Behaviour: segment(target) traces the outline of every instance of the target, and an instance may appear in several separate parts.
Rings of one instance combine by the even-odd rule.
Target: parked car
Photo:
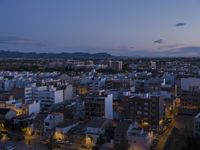
[[[16,149],[12,146],[7,146],[6,149],[9,150],[14,150]]]
[[[65,142],[61,140],[57,140],[56,143],[59,144],[65,144]]]
[[[47,139],[44,139],[40,140],[40,144],[41,143],[45,145],[49,143],[50,141]]]

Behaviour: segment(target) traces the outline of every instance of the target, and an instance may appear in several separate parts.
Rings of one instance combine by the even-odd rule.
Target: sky
[[[200,56],[200,0],[0,0],[0,50],[18,51],[27,52],[52,52],[56,53],[61,52],[87,52],[91,53],[102,52],[106,52],[113,55],[136,56],[159,56],[163,55],[174,56]]]

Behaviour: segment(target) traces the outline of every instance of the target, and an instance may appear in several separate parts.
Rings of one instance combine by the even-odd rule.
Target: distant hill
[[[37,58],[65,58],[82,59],[94,58],[96,59],[105,58],[109,58],[113,57],[113,56],[107,53],[93,53],[95,54],[81,52],[71,53],[64,53],[66,52],[60,53],[43,53],[29,52],[25,53],[25,52],[12,51],[8,51],[0,50],[0,58],[26,58],[30,59]]]

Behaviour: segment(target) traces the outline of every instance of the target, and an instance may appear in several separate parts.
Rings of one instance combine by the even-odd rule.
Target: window
[[[140,115],[143,113],[141,111],[137,111],[137,114]]]
[[[49,122],[45,122],[45,126],[49,126],[50,125]]]

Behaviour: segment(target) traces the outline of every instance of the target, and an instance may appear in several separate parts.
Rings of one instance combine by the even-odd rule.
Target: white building
[[[14,80],[12,80],[4,79],[0,81],[0,91],[8,91],[14,88]]]
[[[193,128],[194,135],[200,135],[200,113],[198,113],[194,118],[194,130]]]
[[[3,104],[0,107],[1,108],[9,108],[16,112],[17,117],[19,115],[30,115],[34,113],[35,114],[39,113],[40,111],[40,103],[35,101],[33,101],[29,103],[24,104],[19,101],[15,100],[11,100],[7,101]]]
[[[71,84],[67,84],[69,85],[66,85],[66,87],[63,91],[64,95],[64,100],[68,100],[72,99],[73,95],[73,88]]]
[[[36,101],[31,102],[33,103],[27,104],[26,103],[27,107],[27,111],[28,115],[30,115],[34,113],[39,113],[40,111],[40,102]]]
[[[33,101],[33,87],[27,87],[25,88],[24,89],[25,103]]]
[[[48,114],[47,116],[44,120],[44,135],[47,136],[51,136],[52,132],[53,132],[52,130],[59,124],[64,122],[64,115],[61,113],[50,113],[52,114]]]
[[[64,98],[64,94],[63,90],[60,90],[52,86],[50,87],[44,86],[40,86],[42,87],[37,87],[25,88],[25,103],[27,103],[34,100],[37,101],[39,101],[42,109],[45,108],[52,106],[53,104],[57,104],[58,103],[63,102]]]
[[[151,69],[156,69],[156,62],[154,61],[150,61]]]
[[[113,117],[113,96],[114,95],[110,94],[109,95],[108,94],[106,98],[105,96],[105,118],[107,119],[111,119],[112,121]]]

